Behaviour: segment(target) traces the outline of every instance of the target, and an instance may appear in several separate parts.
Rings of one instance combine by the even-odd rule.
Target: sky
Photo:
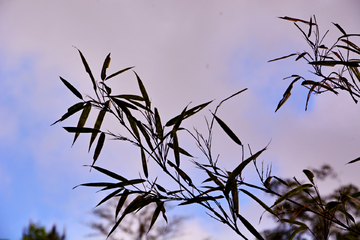
[[[111,53],[112,60],[108,72],[114,72],[132,65],[142,79],[150,96],[153,105],[157,106],[164,122],[178,114],[191,102],[192,106],[212,100],[211,111],[223,99],[244,88],[249,90],[222,105],[218,114],[233,130],[245,144],[250,144],[252,150],[257,151],[270,144],[259,160],[273,165],[273,175],[303,179],[302,169],[316,168],[328,162],[337,172],[338,179],[319,185],[321,192],[326,193],[343,184],[359,182],[358,165],[345,165],[359,156],[360,131],[359,127],[360,109],[345,92],[336,96],[330,93],[311,97],[308,111],[304,111],[307,91],[299,86],[295,87],[290,98],[278,112],[273,112],[290,82],[281,80],[293,73],[311,77],[307,63],[291,59],[268,63],[268,60],[308,49],[302,35],[293,24],[277,17],[288,16],[307,20],[315,14],[322,33],[330,29],[326,40],[329,44],[340,35],[332,22],[340,24],[348,33],[360,33],[360,2],[355,0],[273,1],[127,1],[20,1],[0,0],[0,200],[0,239],[19,240],[24,227],[32,220],[49,228],[55,223],[60,230],[66,229],[67,240],[97,239],[85,237],[92,231],[85,224],[92,218],[91,211],[104,196],[89,188],[72,188],[80,183],[105,180],[103,176],[82,166],[91,163],[93,155],[87,153],[88,137],[82,135],[72,148],[72,137],[61,126],[74,126],[77,121],[76,117],[53,126],[49,126],[62,116],[77,99],[60,81],[59,76],[69,81],[85,95],[92,93],[90,80],[84,70],[77,48],[84,54],[96,78],[100,77],[101,66],[107,54]],[[98,161],[99,166],[109,168],[121,174],[137,174],[141,168],[138,150],[122,143],[107,141]],[[229,229],[207,216],[201,208],[181,208],[174,213],[192,215],[183,230],[197,240],[210,235],[214,239],[239,239]],[[241,152],[222,131],[215,131],[213,150],[219,152],[221,165],[229,169],[237,166]],[[133,93],[137,91],[134,73],[128,72],[111,82],[114,91],[121,93]],[[241,211],[259,229],[266,228],[266,218],[258,225],[262,211],[243,196]],[[210,117],[209,110],[204,110],[186,125],[204,130],[204,117]],[[196,152],[194,143],[186,142],[184,146]],[[248,178],[255,179],[253,170],[249,169]],[[108,127],[116,129],[116,125],[109,120]],[[189,164],[185,164],[191,173],[196,171]]]

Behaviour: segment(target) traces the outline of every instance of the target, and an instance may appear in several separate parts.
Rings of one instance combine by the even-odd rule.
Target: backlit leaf
[[[129,181],[125,178],[115,173],[103,168],[96,166],[90,166],[93,168],[102,173],[111,177],[120,181],[124,181],[126,182]]]
[[[60,76],[61,81],[62,81],[69,90],[75,95],[82,100],[83,100],[83,98],[80,92],[67,81]]]
[[[149,232],[156,221],[160,213],[164,207],[164,202],[157,202],[157,206],[155,210],[151,220],[150,225],[148,232]]]
[[[289,57],[297,55],[297,53],[295,53],[285,56],[274,59],[267,61],[270,62],[277,61],[282,59],[289,58]]]
[[[259,199],[251,193],[244,189],[238,189],[243,192],[249,196],[259,204],[267,211],[275,216],[277,216],[275,212],[269,207]]]
[[[263,238],[253,226],[240,214],[237,214],[237,215],[240,220],[249,231],[259,240],[264,240]]]
[[[280,17],[278,18],[294,22],[299,22],[297,21],[310,25],[317,25],[314,23],[299,19],[286,16],[284,17]]]
[[[195,114],[204,108],[212,102],[213,101],[209,101],[209,102],[204,103],[194,107],[184,112],[183,120]],[[165,125],[166,127],[171,126],[175,124],[179,119],[181,114],[169,120]]]
[[[125,189],[120,198],[117,205],[115,212],[115,219],[116,219],[118,215],[126,200],[129,194],[129,190]]]
[[[135,67],[129,67],[127,68],[126,68],[114,73],[115,74],[111,74],[111,75],[106,77],[104,80],[107,80],[120,74],[133,68]]]
[[[274,205],[276,205],[280,203],[288,198],[289,198],[294,195],[303,190],[305,190],[313,186],[312,184],[303,184],[288,192],[275,201]]]
[[[310,170],[304,169],[303,171],[304,173],[312,184],[314,184],[313,180],[314,176],[314,175]]]
[[[156,129],[159,139],[162,140],[163,138],[163,129],[159,113],[158,112],[157,108],[155,108],[155,121]]]
[[[72,115],[79,111],[85,107],[84,102],[80,102],[78,103],[77,103],[72,106],[68,109],[67,113],[66,113],[58,120],[52,124],[51,125],[51,126],[66,119]]]
[[[96,121],[94,125],[94,129],[100,130],[105,114],[109,105],[109,101],[107,101],[104,105],[104,106],[100,111],[97,117]],[[94,132],[91,136],[89,147],[89,151],[96,137],[98,132]]]
[[[138,82],[139,88],[144,99],[147,107],[150,108],[151,103],[149,99],[148,95],[144,86],[140,78],[137,74],[138,73],[134,72],[137,78]]]
[[[336,23],[332,23],[341,31],[342,34],[346,35],[346,33],[340,25]]]
[[[89,101],[85,106],[79,119],[78,123],[77,128],[83,128],[89,115],[91,108],[91,104]],[[74,144],[80,133],[76,132],[74,137],[73,144]]]
[[[94,91],[95,91],[95,93],[97,88],[96,83],[90,68],[85,58],[82,53],[79,49],[77,49],[79,52],[84,66],[86,71],[89,75],[92,82]]]
[[[99,156],[103,146],[105,138],[105,134],[103,131],[100,135],[100,136],[98,140],[97,146],[96,146],[93,158],[93,162],[92,165],[94,165]]]
[[[116,190],[108,195],[97,204],[96,207],[97,207],[103,203],[107,201],[116,195],[120,192],[124,190],[123,189],[120,189]]]
[[[141,153],[142,165],[144,174],[147,179],[148,177],[148,170],[146,158],[145,153],[143,148],[141,148]]]
[[[275,112],[277,112],[278,109],[287,101],[291,94],[291,91],[293,87],[293,84],[301,78],[302,77],[298,77],[294,79],[288,87],[284,94],[283,93],[283,97],[278,104],[277,108],[276,108]]]
[[[179,153],[180,153],[187,156],[192,157],[194,157],[192,155],[187,152],[187,151],[180,147],[178,147],[178,149]],[[173,149],[174,149],[174,145],[172,143],[168,143],[168,146]]]

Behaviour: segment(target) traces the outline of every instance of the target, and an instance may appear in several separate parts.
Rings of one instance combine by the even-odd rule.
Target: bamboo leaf
[[[278,199],[275,201],[274,205],[276,205],[289,198],[299,192],[303,190],[305,190],[313,186],[312,184],[305,184],[301,185],[290,191],[286,193]]]
[[[134,70],[134,72],[137,78],[138,82],[139,88],[144,99],[147,107],[150,108],[151,103],[149,99],[148,95],[144,86],[140,78]]]
[[[309,228],[306,226],[301,225],[301,226],[295,229],[293,233],[289,236],[289,240],[295,239],[294,238],[298,233],[307,229]]]
[[[237,215],[240,220],[244,225],[253,235],[254,236],[259,240],[264,240],[263,238],[253,226],[240,214],[237,214]]]
[[[317,61],[309,62],[309,64],[314,65],[318,65],[332,67],[336,65],[342,65],[352,67],[358,67],[360,62],[360,61],[356,60],[352,61]]]
[[[360,161],[360,157],[357,158],[347,163],[348,164],[350,164]]]
[[[157,186],[158,190],[162,192],[167,193],[166,189],[160,185],[158,184],[154,184]]]
[[[242,145],[241,141],[239,139],[231,129],[219,118],[215,115],[213,114],[214,117],[218,123],[221,127],[233,141],[239,145]]]
[[[322,88],[326,88],[325,89],[330,91],[336,94],[338,94],[338,92],[334,90],[334,89],[329,86],[325,84],[320,83],[322,82],[317,82],[309,80],[306,80],[304,81],[300,84],[304,86],[306,85],[310,85]]]
[[[176,132],[174,132],[173,135],[173,149],[176,165],[178,168],[180,165],[180,160],[179,147],[178,140]]]
[[[252,161],[256,159],[262,152],[266,150],[266,147],[264,148],[248,158],[239,164],[231,173],[226,183],[225,189],[225,193],[227,196],[232,188],[233,190],[234,185],[236,185],[236,178],[242,171],[246,166],[248,164]]]
[[[193,186],[191,178],[182,170],[176,165],[169,160],[167,162],[171,167],[175,168],[175,169],[180,176],[191,186]],[[168,194],[170,194],[169,192]]]
[[[200,111],[212,102],[213,101],[209,101],[209,102],[204,103],[194,107],[184,112],[183,120],[195,114]],[[169,120],[169,121],[164,125],[168,127],[174,125],[179,119],[181,115],[181,114]]]
[[[99,113],[97,117],[96,121],[94,125],[94,129],[101,131],[100,130],[101,126],[106,112],[109,105],[109,101],[107,101],[104,105],[104,106]],[[91,136],[89,147],[89,150],[87,151],[90,151],[90,149],[96,137],[98,132],[93,132]]]
[[[111,75],[106,77],[104,80],[104,81],[116,76],[120,74],[133,68],[134,68],[134,66],[132,67],[128,67],[112,74]]]
[[[334,201],[330,201],[332,202],[328,202],[325,206],[325,209],[328,211],[332,209],[340,204],[340,202]]]
[[[297,53],[295,53],[285,56],[274,59],[267,61],[270,62],[277,61],[282,59],[289,58],[289,57],[297,55]]]
[[[303,171],[304,173],[312,184],[314,184],[313,180],[314,176],[314,175],[310,170],[304,169]]]
[[[129,194],[129,190],[125,189],[120,198],[117,205],[115,212],[115,219],[116,219],[125,202]]]
[[[291,94],[291,91],[293,87],[293,84],[301,78],[302,77],[298,77],[296,78],[292,81],[283,95],[283,97],[278,104],[277,108],[276,108],[275,112],[277,112],[278,109],[287,101]]]
[[[100,132],[100,130],[92,128],[88,128],[84,127],[85,128],[69,127],[63,127],[64,129],[70,133],[96,133]]]
[[[239,214],[239,202],[238,189],[236,185],[235,185],[233,189],[231,190],[232,196],[233,207],[233,211],[237,214]]]
[[[84,66],[86,71],[89,75],[92,82],[94,91],[96,92],[97,88],[96,83],[90,68],[85,58],[82,53],[79,49],[77,49],[80,55]]]
[[[78,103],[77,103],[72,106],[68,109],[67,113],[66,113],[58,120],[52,124],[51,125],[51,126],[66,119],[72,115],[79,111],[85,107],[84,102],[80,102]]]
[[[340,25],[336,23],[333,23],[340,31],[343,35],[346,35],[346,33]]]
[[[210,177],[219,187],[224,188],[224,186],[222,182],[213,174],[208,170],[206,168],[205,170]]]
[[[103,146],[105,139],[105,133],[103,132],[102,131],[98,140],[97,146],[96,146],[93,158],[93,162],[92,165],[94,165],[99,156]]]
[[[148,177],[148,170],[146,158],[145,153],[143,148],[141,148],[141,152],[142,164],[144,174],[147,179]]]
[[[78,123],[77,128],[83,128],[89,115],[91,108],[91,104],[89,101],[85,106],[79,119]],[[80,133],[76,132],[74,137],[73,144],[73,146],[76,140],[80,134]]]
[[[109,53],[106,58],[103,64],[103,65],[101,73],[101,79],[104,81],[106,78],[106,71],[109,66],[111,58],[110,57],[110,53]]]
[[[299,22],[297,21],[310,25],[316,25],[316,24],[311,22],[310,20],[310,22],[303,20],[299,19],[286,16],[284,17],[280,17],[278,18],[294,22]]]
[[[244,189],[238,189],[243,192],[254,200],[259,204],[267,211],[275,216],[277,216],[275,212],[269,207],[259,199],[251,193]]]
[[[312,29],[312,17],[310,17],[309,28],[308,37],[307,35],[308,39],[311,35]]]
[[[80,92],[67,81],[60,76],[61,81],[62,81],[69,90],[76,96],[82,100],[83,100],[83,98]]]
[[[178,147],[178,149],[179,153],[180,153],[189,157],[194,157],[192,155],[187,152],[187,151],[180,147]],[[173,149],[174,149],[174,144],[170,143],[168,143],[168,146]]]
[[[103,168],[96,166],[91,166],[91,167],[104,174],[120,181],[128,182],[129,181],[125,178],[115,173]]]
[[[164,202],[157,202],[157,206],[155,210],[151,220],[150,225],[148,232],[149,232],[156,221],[160,213],[164,207]]]
[[[98,203],[95,207],[97,207],[103,203],[107,201],[116,195],[120,192],[124,190],[123,189],[120,189],[116,190],[108,195]]]
[[[140,96],[136,95],[126,94],[123,94],[119,95],[114,95],[110,97],[117,98],[123,98],[127,100],[131,100],[144,101],[144,98]]]
[[[159,113],[158,112],[157,108],[155,108],[155,122],[157,134],[160,140],[163,140],[163,129]]]
[[[295,60],[296,61],[300,60],[299,59],[304,57],[307,53],[308,52],[304,52],[300,54],[299,55]]]
[[[74,189],[80,186],[93,187],[107,187],[113,184],[114,183],[104,182],[98,182],[94,183],[86,183],[78,185],[72,188]]]
[[[224,196],[220,195],[218,196],[214,196],[216,197],[210,196],[203,196],[197,197],[197,196],[190,199],[188,199],[183,202],[179,204],[179,206],[182,205],[187,205],[195,203],[200,203],[206,201],[215,201],[213,200],[224,198]]]

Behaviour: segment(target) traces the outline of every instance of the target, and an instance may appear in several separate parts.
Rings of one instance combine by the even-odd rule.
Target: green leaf
[[[254,236],[259,240],[264,240],[263,238],[253,226],[240,214],[237,214],[237,215],[240,220],[244,225],[253,235]]]
[[[304,173],[312,184],[314,184],[313,180],[314,176],[314,175],[310,170],[304,169],[303,171]]]
[[[231,189],[232,190],[236,184],[236,178],[242,171],[246,166],[248,164],[252,161],[256,159],[262,152],[266,150],[266,147],[264,148],[248,158],[239,164],[231,173],[226,183],[225,190],[225,194],[228,195]]]
[[[78,103],[77,103],[72,106],[68,109],[67,113],[66,113],[58,120],[52,124],[51,125],[51,126],[66,119],[72,115],[79,111],[85,107],[84,102],[80,102]]]
[[[159,113],[158,112],[157,108],[155,108],[155,121],[156,129],[158,136],[160,140],[163,140],[163,129]]]
[[[213,114],[214,117],[218,123],[221,127],[233,141],[239,145],[242,145],[241,141],[239,139],[231,129],[219,118],[215,115]]]
[[[82,100],[83,100],[83,98],[80,92],[67,81],[60,76],[61,81],[62,81],[69,90],[76,96]]]
[[[101,126],[106,112],[109,105],[109,101],[107,101],[104,105],[104,106],[99,113],[97,117],[96,121],[94,125],[94,129],[96,129],[100,131]],[[89,151],[96,137],[98,132],[94,132],[91,136],[89,147]]]
[[[90,68],[85,58],[82,53],[79,49],[76,50],[78,50],[82,60],[84,66],[86,71],[89,75],[92,82],[94,91],[95,91],[95,93],[97,88],[96,83]]]
[[[138,82],[139,88],[144,99],[147,107],[150,108],[151,103],[149,99],[148,95],[144,86],[140,78],[137,74],[138,73],[134,72],[137,78]]]
[[[94,165],[99,156],[103,146],[105,139],[105,133],[103,132],[101,132],[100,137],[99,137],[97,145],[94,152],[93,161],[92,165]]]
[[[145,153],[143,148],[141,148],[141,152],[142,164],[144,174],[147,179],[148,177],[148,170],[146,158]]]
[[[83,127],[85,128],[69,127],[63,127],[64,129],[70,133],[96,133],[100,132],[100,130],[92,128],[87,128]]]
[[[354,163],[358,161],[360,161],[360,157],[357,158],[347,163],[348,164]]]
[[[78,123],[77,128],[83,128],[89,115],[91,108],[91,104],[89,101],[85,106],[79,119]],[[76,140],[80,134],[80,133],[76,132],[74,137],[73,144],[73,146]]]
[[[275,201],[274,205],[276,205],[289,198],[299,192],[303,190],[305,190],[311,187],[313,187],[313,185],[311,184],[303,184],[288,192]]]
[[[251,193],[244,189],[238,189],[248,195],[250,197],[258,203],[267,211],[275,216],[277,216],[275,212],[269,207],[259,199]]]
[[[157,206],[154,212],[151,220],[150,225],[148,232],[149,232],[156,221],[160,213],[164,207],[164,202],[157,202]]]
[[[115,74],[111,74],[111,75],[106,77],[104,80],[107,80],[120,74],[133,68],[134,68],[134,66],[132,67],[128,67],[119,71],[114,73]]]
[[[111,58],[110,57],[110,53],[109,53],[106,58],[103,64],[103,65],[101,73],[101,79],[104,80],[106,79],[106,70],[109,66]]]

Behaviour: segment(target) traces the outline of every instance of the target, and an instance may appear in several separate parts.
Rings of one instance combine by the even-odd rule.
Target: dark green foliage
[[[23,229],[22,240],[65,240],[65,233],[64,233],[61,235],[57,232],[55,224],[49,232],[46,232],[45,228],[30,222],[28,227]]]

